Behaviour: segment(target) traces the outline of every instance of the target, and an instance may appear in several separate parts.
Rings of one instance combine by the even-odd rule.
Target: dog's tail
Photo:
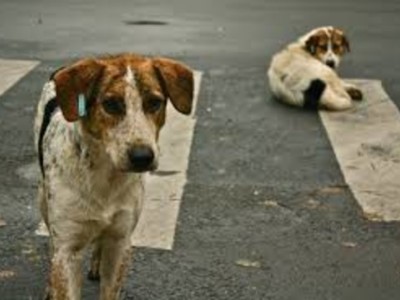
[[[309,87],[303,92],[304,96],[304,108],[312,110],[316,110],[319,108],[320,104],[321,97],[326,88],[326,84],[323,80],[319,79],[315,79],[310,82],[310,83]]]

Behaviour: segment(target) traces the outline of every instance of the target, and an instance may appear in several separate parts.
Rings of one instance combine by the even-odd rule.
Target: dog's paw
[[[100,281],[100,276],[99,272],[96,272],[92,270],[90,270],[87,275],[87,278],[91,281]]]
[[[359,101],[363,100],[363,95],[361,91],[357,88],[353,87],[350,87],[346,89],[347,93],[348,93],[352,100]]]

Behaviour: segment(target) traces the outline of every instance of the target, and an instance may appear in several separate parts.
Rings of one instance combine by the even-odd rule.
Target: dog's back
[[[48,127],[44,124],[45,114],[45,110],[48,102],[54,99],[56,95],[54,83],[53,81],[49,81],[44,84],[40,98],[37,105],[36,114],[34,122],[34,143],[36,151],[39,152],[39,148],[40,130],[46,131],[44,127]],[[50,113],[48,111],[46,115],[47,115]],[[47,120],[48,116],[46,116]]]
[[[317,70],[320,66],[314,62],[312,58],[305,54],[303,50],[291,44],[290,46],[275,55],[272,59],[268,72],[268,77],[271,89],[274,95],[279,99],[291,105],[302,107],[306,104],[305,94],[304,93],[310,86],[311,81],[315,79],[315,75],[319,71],[321,71],[319,78],[323,81],[327,80],[323,78],[324,72],[324,68],[320,68],[321,70]]]

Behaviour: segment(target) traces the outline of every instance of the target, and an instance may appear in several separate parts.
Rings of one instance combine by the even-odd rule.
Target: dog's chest
[[[139,180],[135,179],[115,180],[107,183],[98,180],[98,177],[94,177],[89,180],[81,180],[81,185],[77,188],[73,189],[71,185],[66,186],[65,184],[59,181],[52,181],[52,188],[59,192],[53,194],[49,202],[50,215],[58,220],[67,219],[72,219],[76,222],[82,224],[88,224],[91,226],[93,235],[114,224],[118,221],[127,224],[132,224],[136,221],[141,210],[143,198],[143,183]]]
[[[80,155],[77,155],[71,142],[67,137],[62,153],[51,153],[56,157],[64,157],[58,160],[57,164],[51,164],[47,170],[46,177],[51,193],[53,199],[48,199],[53,203],[49,203],[60,217],[67,215],[79,221],[91,220],[96,222],[102,226],[106,226],[112,223],[115,215],[122,211],[129,212],[133,215],[136,210],[141,207],[143,195],[143,175],[139,174],[116,172],[112,170],[109,165],[100,163],[93,167],[93,159],[95,163],[101,162],[104,158],[85,155],[85,147],[82,147]],[[53,156],[48,153],[49,158]],[[70,143],[70,147],[66,146]]]
[[[88,171],[88,176],[81,187],[81,191],[82,201],[88,200],[92,214],[97,215],[98,217],[106,220],[110,218],[119,211],[123,210],[130,211],[134,210],[137,203],[141,197],[143,192],[143,186],[142,177],[134,174],[115,174],[111,173],[106,170],[94,170],[89,172]]]

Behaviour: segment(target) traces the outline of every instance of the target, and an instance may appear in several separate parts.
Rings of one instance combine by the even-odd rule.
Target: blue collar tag
[[[86,116],[87,112],[86,107],[86,102],[84,94],[79,94],[78,97],[78,113],[79,117],[83,117]]]

